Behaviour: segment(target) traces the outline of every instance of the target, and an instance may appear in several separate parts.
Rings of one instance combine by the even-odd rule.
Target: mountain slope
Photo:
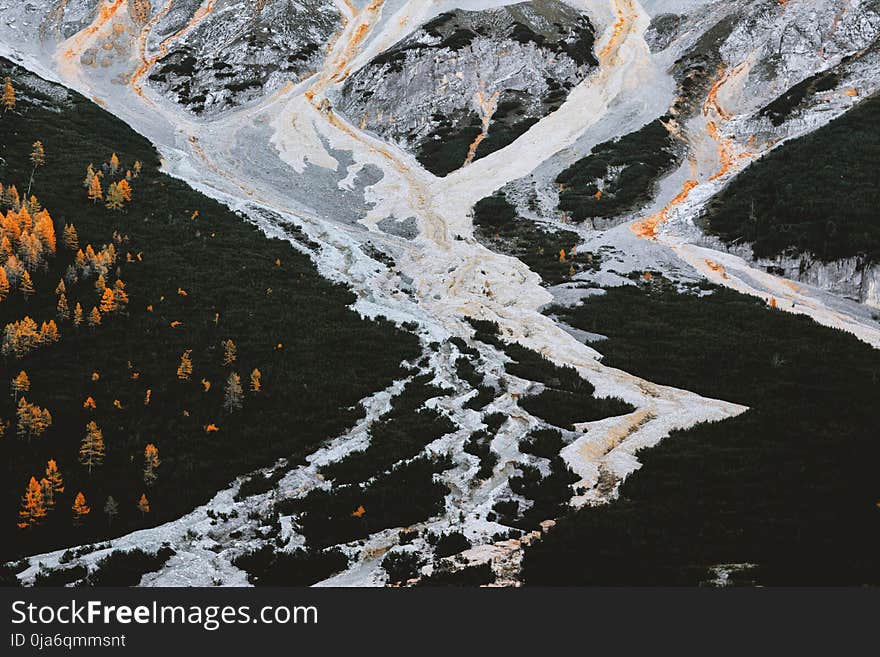
[[[755,354],[786,377],[793,398],[816,399],[813,385],[798,366],[814,364],[829,399],[850,394],[843,364],[855,358],[861,388],[871,391],[871,348],[880,346],[880,325],[865,297],[816,278],[825,289],[782,277],[772,264],[705,234],[695,222],[709,201],[751,166],[850,110],[880,87],[876,63],[880,13],[877,0],[748,0],[633,0],[431,3],[402,0],[318,4],[294,26],[284,21],[289,1],[181,0],[150,2],[74,0],[0,7],[0,51],[101,103],[156,144],[164,170],[238,212],[265,232],[306,250],[322,276],[349,286],[353,308],[367,317],[387,317],[420,337],[422,350],[393,381],[357,389],[365,415],[305,456],[266,466],[217,491],[207,504],[161,525],[65,556],[61,551],[32,557],[19,577],[36,582],[41,562],[54,569],[69,562],[93,572],[112,550],[136,548],[149,552],[143,584],[272,583],[380,585],[401,581],[519,584],[524,549],[546,539],[547,582],[580,572],[560,543],[583,541],[589,508],[566,520],[576,508],[608,503],[607,512],[659,536],[646,512],[673,505],[680,543],[672,567],[678,578],[725,560],[723,540],[700,542],[702,516],[689,505],[701,499],[659,481],[695,482],[677,467],[641,468],[681,435],[705,439],[697,453],[721,473],[702,510],[722,510],[745,535],[779,518],[813,532],[829,508],[776,493],[766,468],[789,456],[811,474],[817,445],[838,421],[846,448],[870,456],[870,417],[826,415],[778,420],[813,435],[800,446],[789,430],[773,434],[773,411],[739,393],[755,364],[723,313],[736,314],[753,338],[768,335]],[[843,529],[857,516],[867,481],[849,482],[835,459],[833,495]],[[732,480],[720,476],[740,466],[749,486],[767,493],[768,502],[755,522],[741,513]],[[681,354],[695,346],[721,360],[715,368]],[[640,555],[627,552],[616,563],[620,581]],[[665,318],[662,327],[640,329],[648,308]],[[633,509],[618,494],[650,489]],[[853,281],[851,262],[838,261],[841,280]],[[763,542],[755,554],[768,563],[776,556]],[[39,577],[82,578],[82,570]],[[607,324],[595,320],[596,307],[610,313]],[[823,360],[825,344],[841,361]],[[349,399],[329,390],[327,403]],[[785,272],[812,280],[795,265]],[[554,552],[567,568],[552,570]],[[787,478],[795,492],[806,479]],[[832,536],[826,555],[842,547]]]
[[[20,358],[5,357],[4,380],[24,369],[32,380],[28,399],[50,409],[54,423],[42,438],[26,441],[15,438],[15,400],[5,393],[0,404],[0,417],[13,423],[2,446],[5,472],[1,506],[4,517],[14,518],[30,475],[40,478],[48,460],[55,459],[65,479],[65,491],[42,527],[14,533],[3,545],[4,557],[94,540],[172,519],[201,503],[237,475],[294,453],[303,453],[355,422],[363,412],[356,402],[401,375],[400,362],[418,355],[417,339],[381,321],[367,321],[346,307],[355,300],[351,292],[319,277],[307,257],[282,240],[270,239],[224,207],[158,171],[159,160],[151,145],[124,124],[77,94],[49,84],[6,62],[0,62],[0,76],[12,76],[17,93],[16,110],[4,113],[0,181],[27,187],[31,143],[40,138],[47,155],[31,189],[58,225],[59,255],[33,277],[37,295],[27,301],[16,291],[0,304],[0,325],[31,315],[38,322],[56,318],[56,286],[75,255],[61,248],[61,226],[74,224],[82,247],[112,243],[114,231],[125,238],[117,244],[120,263],[107,274],[108,285],[119,270],[130,300],[126,311],[110,315],[94,330],[59,319],[61,341]],[[81,183],[89,163],[107,162],[115,151],[128,168],[137,160],[143,167],[132,183],[132,202],[117,213],[89,200]],[[247,390],[249,373],[256,367],[262,373],[263,391],[247,399],[240,414],[223,411],[224,382],[236,370]],[[103,466],[89,474],[78,464],[78,450],[88,422],[94,420],[103,430],[106,452]],[[66,280],[69,311],[80,301],[86,313],[100,302],[94,274]],[[162,462],[157,483],[147,487],[141,474],[144,446],[151,442],[159,448]],[[93,512],[81,527],[70,526],[70,507],[78,491],[84,492]],[[189,350],[194,367],[189,380],[181,381],[176,373],[183,353]],[[102,512],[107,495],[120,502],[119,513],[110,527]],[[223,367],[223,340],[233,339],[238,353],[235,365]],[[148,493],[152,510],[144,519],[135,506],[142,491]],[[141,255],[126,263],[126,253]],[[96,408],[83,407],[89,397]]]

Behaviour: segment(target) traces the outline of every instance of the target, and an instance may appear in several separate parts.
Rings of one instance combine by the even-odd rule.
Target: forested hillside
[[[739,174],[708,206],[703,218],[709,231],[729,242],[744,241],[753,244],[755,254],[760,257],[772,257],[789,248],[813,254],[824,261],[862,255],[873,261],[880,257],[880,223],[877,212],[880,205],[880,169],[876,166],[880,156],[880,96],[875,95],[829,124],[805,136],[782,145]]]
[[[270,240],[231,211],[159,171],[159,158],[149,143],[123,123],[79,95],[45,83],[8,63],[1,63],[0,77],[9,76],[0,128],[3,234],[0,243],[0,327],[3,333],[0,415],[5,430],[0,441],[0,524],[4,529],[3,557],[88,542],[173,519],[203,501],[236,476],[285,456],[304,455],[321,441],[340,432],[362,414],[358,400],[387,385],[399,374],[401,361],[418,355],[417,339],[384,321],[367,321],[348,308],[355,295],[319,277],[309,259],[281,240]]]
[[[682,292],[667,280],[656,277],[639,285],[614,288],[578,307],[551,309],[572,326],[610,336],[595,345],[608,365],[637,373],[657,383],[687,387],[708,396],[749,404],[750,410],[735,418],[674,433],[654,448],[638,453],[642,467],[622,484],[619,499],[601,507],[583,509],[561,519],[545,539],[527,551],[525,578],[531,584],[697,585],[716,578],[713,568],[725,564],[745,564],[740,580],[766,585],[860,585],[880,582],[876,555],[880,545],[880,495],[874,469],[880,454],[874,399],[880,394],[880,354],[850,335],[822,327],[805,317],[785,313],[744,295],[711,286]]]

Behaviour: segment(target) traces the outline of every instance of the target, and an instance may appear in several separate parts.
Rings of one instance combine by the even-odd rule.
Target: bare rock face
[[[587,17],[557,0],[540,0],[481,11],[456,10],[438,16],[350,76],[334,106],[354,123],[410,150],[426,168],[438,175],[443,175],[505,146],[563,103],[571,89],[588,76],[597,64],[593,53],[594,29]]]
[[[340,16],[334,4],[326,0],[264,0],[249,3],[239,0],[213,6],[212,14],[206,17],[157,62],[149,77],[150,82],[162,92],[197,114],[209,114],[240,105],[280,87],[286,81],[296,82],[313,73],[323,59],[325,47],[340,24]],[[199,4],[183,0],[159,27],[171,33],[198,10]]]
[[[97,13],[101,0],[69,0],[65,3],[57,3],[53,10],[49,12],[42,26],[44,31],[55,30],[63,38],[69,38],[92,23]]]

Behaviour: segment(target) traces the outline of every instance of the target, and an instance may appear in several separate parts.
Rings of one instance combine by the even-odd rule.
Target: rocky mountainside
[[[594,29],[587,16],[556,0],[540,0],[478,11],[456,10],[439,15],[350,75],[341,88],[337,105],[341,113],[354,123],[414,153],[425,168],[440,176],[510,144],[544,116],[560,107],[574,86],[583,81],[598,64],[593,52]]]
[[[327,435],[280,439],[264,446],[265,468],[240,473],[227,486],[156,522],[132,510],[125,532],[90,524],[96,543],[66,552],[47,539],[15,574],[22,582],[97,577],[101,561],[114,551],[138,549],[156,556],[140,581],[146,585],[299,583],[329,585],[543,583],[722,584],[742,575],[747,582],[874,584],[880,577],[869,556],[880,544],[866,510],[875,508],[864,464],[876,462],[876,421],[865,411],[876,392],[880,330],[874,196],[878,188],[873,114],[880,91],[880,0],[436,0],[28,0],[0,0],[0,56],[20,101],[14,140],[0,134],[3,149],[51,136],[79,147],[46,155],[76,173],[108,154],[87,151],[91,143],[134,143],[138,132],[157,148],[156,167],[191,186],[186,204],[204,194],[308,257],[320,275],[352,291],[345,305],[365,318],[393,321],[420,349],[369,395],[327,414]],[[61,134],[45,117],[69,110],[66,86],[132,126],[99,119]],[[14,507],[38,463],[11,466]],[[292,325],[283,346],[306,344],[321,329]],[[187,209],[182,235],[208,243]],[[2,323],[18,321],[23,307],[0,303]],[[203,320],[218,311],[191,299],[193,315]],[[101,496],[113,486],[103,479],[84,492]],[[838,567],[852,545],[860,546],[850,568]],[[69,525],[46,531],[75,543]],[[162,458],[186,460],[170,440]],[[800,554],[797,567],[786,569],[783,554]],[[26,179],[21,164],[0,169]],[[308,303],[293,289],[289,304]],[[207,258],[194,264],[210,278]]]
[[[326,0],[304,0],[277,2],[219,2],[212,6],[210,13],[169,48],[159,48],[160,56],[150,72],[148,80],[164,96],[172,98],[196,114],[212,114],[270,93],[286,82],[297,82],[313,74],[323,59],[323,49],[336,30],[340,17],[338,9]],[[180,11],[176,21],[162,19],[156,25],[157,34],[172,36],[181,29],[180,21],[188,12]]]

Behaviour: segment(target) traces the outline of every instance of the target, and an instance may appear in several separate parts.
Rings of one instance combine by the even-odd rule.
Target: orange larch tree
[[[25,397],[21,397],[18,402],[17,407],[17,418],[18,422],[17,431],[19,437],[29,440],[41,437],[52,424],[52,416],[48,409],[42,408],[35,404],[29,403]]]
[[[124,310],[130,300],[125,289],[125,283],[118,277],[113,286],[113,291],[115,296],[116,308],[118,310]]]
[[[86,498],[80,490],[75,497],[74,503],[72,507],[73,516],[72,519],[74,525],[81,525],[85,521],[86,517],[90,513],[91,509],[86,502]]]
[[[92,163],[90,163],[87,168],[86,174],[83,180],[82,185],[84,188],[89,189],[92,183],[93,178],[96,176],[96,172]]]
[[[65,294],[61,292],[61,294],[56,305],[56,315],[59,321],[65,321],[70,318],[70,313],[67,298]]]
[[[62,238],[65,248],[75,253],[79,248],[78,235],[75,227],[71,224],[66,224],[64,225]]]
[[[132,198],[132,194],[131,187],[127,179],[121,179],[117,184],[117,188],[120,195],[122,199],[126,202],[130,202]]]
[[[28,392],[30,389],[30,381],[28,376],[23,369],[11,382],[11,388],[13,392],[13,397],[17,404],[19,395]]]
[[[7,298],[10,290],[10,287],[7,275],[5,269],[0,265],[0,303]]]
[[[148,499],[145,494],[142,494],[138,502],[137,506],[139,511],[141,512],[142,516],[150,512],[150,505]]]
[[[226,339],[222,344],[224,350],[223,363],[224,366],[229,365],[236,361],[237,357],[237,348],[235,344],[231,339]]]
[[[50,320],[41,324],[40,337],[40,343],[46,345],[55,343],[60,340],[60,334],[57,328],[57,325],[54,320]]]
[[[47,514],[47,511],[43,497],[41,486],[35,477],[31,477],[24,495],[21,500],[21,509],[19,512],[19,518],[18,527],[24,529],[40,524]]]
[[[154,484],[157,478],[157,469],[161,463],[159,458],[158,451],[154,444],[151,443],[146,446],[144,453],[144,461],[143,478],[146,485],[150,486]]]
[[[111,183],[107,191],[105,207],[112,210],[118,210],[124,208],[124,198],[122,192],[120,191],[118,183]]]
[[[116,298],[112,288],[108,287],[105,287],[100,302],[99,308],[101,313],[105,315],[115,312],[117,308]]]
[[[103,199],[103,192],[99,176],[94,173],[91,177],[88,188],[88,198],[94,202],[96,202]]]
[[[3,85],[2,99],[0,99],[4,109],[4,113],[15,108],[16,104],[15,91],[10,77],[6,77],[4,80]]]
[[[94,329],[101,324],[101,315],[97,307],[93,307],[90,312],[88,318],[88,324],[90,328]]]
[[[3,339],[1,351],[3,355],[14,354],[16,358],[21,358],[35,348],[40,345],[39,329],[35,321],[26,315],[23,319],[6,325],[3,332]]]
[[[180,380],[189,380],[193,370],[193,366],[191,360],[191,355],[192,349],[183,352],[177,372],[177,378]]]
[[[35,214],[34,233],[47,252],[51,255],[56,254],[57,240],[53,220],[47,210],[41,210]]]
[[[51,484],[54,495],[56,494],[64,492],[64,485],[62,476],[55,460],[51,459],[47,462],[47,466],[45,472],[45,479]]]
[[[81,442],[79,453],[79,459],[81,464],[87,468],[90,475],[93,468],[102,465],[105,453],[105,448],[103,434],[96,422],[92,420],[86,426],[86,433]]]
[[[26,269],[22,275],[19,285],[19,289],[26,301],[29,299],[35,294],[35,289],[29,273]]]

